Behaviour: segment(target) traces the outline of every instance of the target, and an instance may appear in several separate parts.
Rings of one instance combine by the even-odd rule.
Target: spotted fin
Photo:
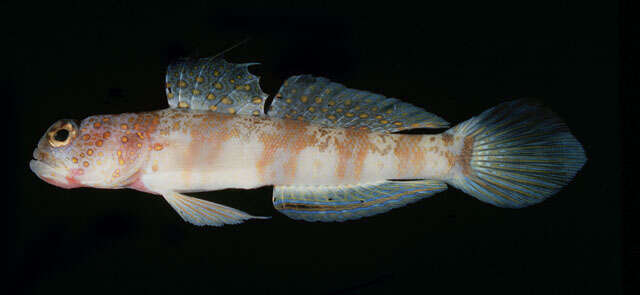
[[[168,202],[184,220],[195,225],[202,226],[206,225],[213,226],[221,226],[225,224],[237,224],[249,219],[265,219],[269,217],[261,217],[253,216],[241,211],[228,207],[211,202],[187,196],[174,192],[166,192],[162,194]]]
[[[326,222],[351,220],[383,213],[395,208],[403,206],[431,196],[436,193],[446,190],[447,186],[442,182],[430,180],[420,180],[418,181],[387,181],[371,184],[362,185],[322,186],[275,186],[273,196],[274,207],[281,212],[291,218],[309,221],[321,221]]]
[[[462,165],[450,183],[476,198],[499,207],[520,208],[541,202],[557,192],[570,181],[587,161],[582,147],[566,126],[556,115],[534,103],[523,99],[504,103],[490,109],[475,117],[460,124],[445,133],[464,139],[464,146],[461,155]]]
[[[286,80],[275,97],[268,113],[272,117],[288,118],[308,121],[332,127],[348,127],[365,129],[382,132],[392,132],[415,128],[443,128],[448,127],[448,123],[443,119],[422,109],[394,98],[388,98],[378,94],[360,90],[350,89],[340,84],[332,82],[325,78],[315,77],[308,75],[292,76]]]
[[[264,115],[264,105],[267,95],[260,89],[258,77],[249,73],[248,67],[256,63],[236,64],[230,63],[219,57],[214,58],[183,59],[168,67],[166,78],[166,92],[170,108],[186,108],[198,110],[207,110],[225,113],[253,115]]]

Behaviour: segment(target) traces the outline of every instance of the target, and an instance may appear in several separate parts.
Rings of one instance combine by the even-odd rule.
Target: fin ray
[[[259,83],[259,78],[248,71],[248,67],[258,63],[232,64],[218,56],[198,59],[182,59],[168,67],[166,78],[166,92],[169,105],[173,108],[185,108],[199,110],[206,110],[225,113],[249,115],[264,115],[264,106],[267,96],[261,89]]]
[[[445,190],[447,187],[445,183],[432,180],[420,180],[416,181],[386,181],[378,183],[359,185],[323,186],[275,186],[274,191],[273,202],[276,209],[293,219],[300,219],[308,221],[322,221],[326,222],[351,220],[383,213],[395,208],[400,207]]]
[[[213,226],[220,226],[226,224],[237,224],[249,219],[265,219],[269,217],[253,216],[241,211],[225,206],[196,198],[190,197],[174,192],[164,192],[162,195],[176,212],[180,215],[183,220],[198,226],[208,225]]]
[[[268,116],[304,120],[331,127],[359,128],[383,132],[393,132],[415,128],[443,128],[448,126],[447,122],[439,117],[422,109],[394,98],[389,98],[369,92],[347,88],[343,85],[324,78],[305,75],[288,77],[273,100]]]
[[[560,119],[551,112],[525,100],[517,100],[501,104],[484,112],[478,116],[466,121],[447,131],[450,135],[458,136],[471,143],[466,149],[465,162],[450,183],[476,198],[485,202],[501,207],[519,208],[538,203],[556,193],[569,182],[587,161],[583,148]]]

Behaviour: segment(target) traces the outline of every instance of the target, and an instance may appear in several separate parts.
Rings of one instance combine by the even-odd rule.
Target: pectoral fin
[[[174,192],[166,192],[162,194],[168,202],[179,214],[184,220],[195,225],[201,226],[205,225],[216,226],[221,226],[225,224],[237,224],[249,219],[266,219],[270,217],[253,216],[241,211],[225,206],[211,202],[187,196]]]

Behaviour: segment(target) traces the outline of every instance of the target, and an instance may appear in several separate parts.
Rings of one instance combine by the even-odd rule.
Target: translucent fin
[[[258,77],[249,73],[248,67],[257,63],[237,64],[229,63],[220,57],[215,58],[183,59],[168,67],[166,78],[166,92],[170,108],[187,108],[199,110],[207,110],[225,113],[253,115],[264,115],[264,105],[267,95],[261,90]]]
[[[387,98],[381,95],[359,90],[349,89],[340,84],[332,82],[325,78],[302,75],[288,78],[284,83],[275,97],[268,113],[269,116],[275,117],[296,119],[308,121],[332,127],[344,127],[359,128],[382,132],[392,132],[414,128],[443,128],[448,127],[448,123],[441,118],[422,109],[394,98]]]
[[[538,203],[556,193],[571,180],[587,160],[582,147],[566,126],[555,114],[528,101],[518,100],[498,105],[469,120],[464,122],[445,132],[465,139],[462,154],[463,163],[452,184],[467,193],[485,202],[501,207],[519,208]]]
[[[309,221],[322,221],[326,222],[351,220],[383,213],[395,208],[403,206],[447,189],[446,183],[429,180],[421,180],[419,181],[389,181],[364,185],[326,186],[275,186],[273,197],[274,208],[291,218]]]
[[[261,217],[253,216],[241,211],[225,206],[173,192],[167,192],[162,195],[168,202],[184,220],[195,225],[201,226],[205,225],[216,226],[221,226],[224,224],[236,224],[241,223],[245,220],[250,219],[265,219],[270,217]]]

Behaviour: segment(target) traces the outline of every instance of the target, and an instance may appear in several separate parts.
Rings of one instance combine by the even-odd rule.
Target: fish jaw
[[[76,179],[76,176],[84,174],[83,173],[82,169],[68,169],[61,167],[54,167],[42,161],[34,159],[30,161],[30,169],[41,179],[46,182],[55,186],[67,189],[75,188],[84,186]]]

